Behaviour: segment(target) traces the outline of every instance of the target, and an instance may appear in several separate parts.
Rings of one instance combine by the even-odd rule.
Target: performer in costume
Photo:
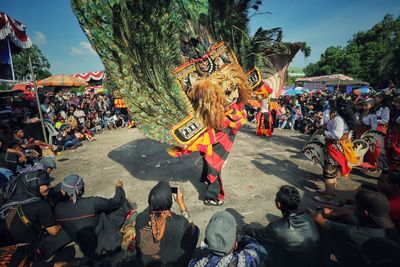
[[[273,118],[271,113],[270,102],[270,98],[269,100],[270,95],[273,91],[271,87],[266,83],[264,83],[255,93],[260,99],[260,109],[257,115],[257,119],[256,134],[258,136],[268,136],[268,137],[272,136],[273,131],[274,127],[274,123]]]
[[[371,98],[366,100],[362,100],[360,104],[361,110],[355,114],[356,120],[355,134],[355,138],[357,139],[361,138],[364,133],[371,130],[378,130],[378,120],[376,114],[372,111],[375,101]],[[360,165],[361,168],[371,170],[376,170],[378,165],[378,160],[380,153],[381,147],[380,149],[379,144],[372,144],[376,146],[373,150],[369,149],[364,157],[363,164]]]
[[[248,11],[254,9],[258,2],[226,1],[221,5],[214,1],[203,0],[197,1],[171,1],[117,0],[109,1],[105,5],[103,0],[72,0],[72,8],[80,24],[93,47],[99,55],[106,69],[108,89],[120,91],[138,127],[147,137],[176,147],[168,151],[174,155],[197,151],[204,155],[206,176],[211,186],[205,204],[220,204],[224,196],[220,177],[222,166],[231,148],[232,142],[238,129],[245,122],[245,114],[241,111],[246,102],[249,89],[258,86],[262,75],[251,75],[257,65],[263,69],[262,73],[272,77],[277,73],[284,73],[290,61],[302,46],[301,44],[281,42],[281,30],[277,28],[269,30],[259,29],[256,33],[257,40],[271,45],[253,49],[253,44],[238,42],[236,30],[247,33],[248,23]],[[242,64],[249,72],[245,74],[236,57],[224,40],[234,49]],[[270,57],[268,64],[260,63],[255,59],[259,55]],[[216,180],[220,188],[218,195],[210,193],[216,191]],[[283,90],[283,82],[275,89]],[[236,90],[240,93],[235,97]]]
[[[400,94],[394,98],[393,105],[393,113],[389,125],[387,134],[385,138],[385,146],[386,154],[389,165],[389,170],[400,170]]]
[[[228,156],[237,133],[240,127],[247,122],[244,106],[249,96],[250,89],[245,75],[238,65],[228,65],[219,71],[214,73],[207,78],[200,80],[193,85],[193,89],[189,95],[196,113],[196,117],[208,126],[207,131],[202,134],[191,144],[185,148],[174,147],[168,150],[169,154],[175,157],[197,151],[203,156],[203,169],[200,180],[207,183],[207,190],[204,197],[204,205],[219,206],[223,205],[225,195],[223,187],[221,173],[223,165]],[[208,103],[213,103],[212,107]]]
[[[325,145],[325,161],[323,164],[323,177],[325,186],[324,197],[317,196],[313,198],[320,202],[329,202],[335,196],[336,190],[337,177],[340,171],[342,176],[347,177],[351,171],[351,164],[355,164],[359,160],[353,148],[353,145],[350,139],[350,132],[354,125],[354,114],[352,111],[352,107],[342,98],[338,98],[334,109],[331,109],[330,115],[330,119],[327,124],[327,128],[324,133],[326,142]]]

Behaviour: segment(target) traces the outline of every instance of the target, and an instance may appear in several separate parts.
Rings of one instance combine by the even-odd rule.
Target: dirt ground
[[[227,210],[235,216],[239,224],[246,223],[254,223],[264,225],[278,216],[279,212],[275,207],[275,194],[281,185],[289,184],[298,188],[302,196],[302,210],[306,207],[316,208],[316,204],[311,198],[316,194],[315,190],[323,185],[320,179],[322,170],[319,166],[312,165],[301,152],[302,147],[309,137],[289,130],[276,130],[273,137],[269,138],[256,136],[253,126],[246,125],[241,129],[236,138],[233,148],[223,169],[222,176],[226,194],[225,204],[221,207],[208,207],[203,205],[202,196],[205,191],[205,185],[199,182],[202,165],[202,161],[198,153],[179,158],[171,158],[166,152],[167,146],[146,138],[138,129],[119,129],[105,132],[96,136],[96,142],[85,142],[83,146],[74,151],[66,151],[56,157],[58,168],[52,173],[59,183],[67,174],[76,173],[83,177],[86,185],[84,194],[111,197],[114,193],[116,179],[123,179],[124,185],[128,198],[139,212],[146,209],[149,190],[159,181],[164,180],[170,181],[171,185],[178,185],[184,193],[187,206],[194,223],[200,227],[201,231],[200,241],[203,240],[205,228],[212,214],[220,210]],[[338,186],[341,197],[350,197],[353,191],[361,183],[376,183],[375,179],[371,176],[359,173],[358,175],[352,174],[349,179],[340,179]],[[175,203],[172,210],[179,213],[178,207]]]

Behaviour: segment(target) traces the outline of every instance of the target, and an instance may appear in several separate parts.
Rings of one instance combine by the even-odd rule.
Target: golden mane
[[[228,108],[228,104],[225,93],[226,89],[232,86],[238,86],[239,95],[236,102],[239,104],[245,104],[250,96],[250,88],[245,74],[240,66],[236,64],[230,64],[220,70],[215,72],[209,76],[199,80],[193,85],[192,90],[189,94],[189,97],[193,105],[195,112],[195,117],[203,122],[205,126],[218,130],[222,130],[225,118],[225,114]]]

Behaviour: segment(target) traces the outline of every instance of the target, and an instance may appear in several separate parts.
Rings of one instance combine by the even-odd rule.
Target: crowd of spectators
[[[65,149],[74,149],[81,145],[81,141],[85,140],[94,141],[94,135],[99,133],[106,129],[111,130],[120,127],[131,126],[129,114],[127,108],[122,99],[116,98],[109,94],[95,94],[92,90],[85,94],[77,94],[64,90],[50,90],[40,95],[41,101],[40,108],[44,118],[47,132],[57,132],[58,134],[54,136],[50,136],[52,145],[56,151],[61,151]],[[0,139],[3,148],[9,148],[18,149],[16,141],[16,134],[22,129],[25,140],[27,146],[31,146],[37,140],[45,141],[41,130],[38,107],[35,99],[29,99],[22,96],[17,96],[11,97],[7,96],[0,99]]]
[[[213,213],[205,229],[204,240],[199,240],[202,231],[191,218],[183,193],[178,187],[172,188],[168,182],[163,181],[154,186],[149,193],[147,209],[138,214],[127,199],[122,180],[116,181],[114,197],[108,198],[95,196],[85,197],[85,179],[77,174],[68,175],[57,185],[51,186],[53,179],[50,175],[56,165],[52,157],[44,157],[44,149],[52,147],[39,139],[27,138],[25,134],[26,125],[21,123],[29,124],[34,115],[9,117],[8,126],[1,127],[3,139],[0,161],[0,176],[2,183],[0,187],[0,258],[2,266],[62,266],[68,264],[82,266],[187,266],[195,267],[232,266],[316,266],[400,266],[400,173],[394,170],[383,172],[377,186],[363,185],[355,191],[353,199],[343,199],[334,206],[321,207],[315,210],[302,208],[302,197],[295,187],[288,185],[281,186],[275,196],[275,206],[283,215],[264,227],[254,223],[239,226],[236,215],[228,210]],[[64,136],[72,136],[63,144],[58,143],[57,149],[77,146],[85,135],[91,136],[99,130],[127,125],[125,114],[114,107],[110,96],[66,96],[58,91],[55,96],[46,96],[41,107],[45,117]],[[319,113],[316,120],[320,123],[324,118],[324,106],[329,105],[332,96],[316,93],[315,95],[280,99],[297,110],[286,124],[299,130],[305,114]],[[361,111],[367,102],[354,94],[355,107]],[[2,111],[19,113],[12,103],[8,103]],[[104,122],[87,126],[92,117]],[[171,209],[175,202],[181,214],[175,214]],[[275,114],[277,121],[284,125],[282,114]],[[25,106],[33,110],[34,105],[21,105],[23,115]],[[372,95],[369,99],[386,98],[381,95]],[[76,247],[84,257],[76,258]],[[12,136],[6,138],[10,127]],[[386,96],[392,98],[397,94]]]
[[[282,216],[265,226],[253,223],[238,225],[237,214],[228,209],[213,214],[205,230],[204,239],[198,248],[200,229],[192,220],[180,188],[174,190],[166,181],[160,182],[151,189],[148,198],[148,208],[139,214],[134,211],[126,196],[121,179],[115,185],[115,195],[108,199],[100,197],[84,197],[85,187],[84,179],[77,174],[67,175],[59,185],[50,188],[52,167],[31,169],[20,174],[18,178],[2,189],[2,204],[0,208],[0,231],[1,235],[0,250],[12,250],[10,267],[20,261],[33,262],[33,266],[53,266],[56,261],[70,262],[80,266],[154,266],[298,266],[302,267],[333,266],[399,266],[399,256],[400,172],[383,173],[376,188],[362,185],[356,191],[353,199],[345,199],[336,207],[327,207],[314,210],[301,208],[301,195],[295,187],[288,185],[281,186],[275,197],[275,204]],[[79,260],[75,258],[73,243],[85,256]],[[181,214],[176,214],[170,210],[175,201]]]
[[[327,89],[325,90],[317,90],[296,95],[285,96],[283,95],[276,99],[279,108],[271,108],[271,113],[273,120],[274,128],[287,129],[298,131],[305,134],[313,134],[322,127],[329,121],[329,113],[334,104],[334,94]],[[388,124],[390,120],[390,110],[393,109],[393,102],[395,98],[400,92],[390,88],[386,90],[377,92],[372,90],[367,94],[361,94],[361,91],[356,89],[350,95],[354,103],[354,111],[357,120],[364,120],[358,115],[366,109],[363,107],[368,105],[368,113],[372,116],[369,118],[372,122],[371,129],[376,130],[382,130],[378,126]],[[256,115],[260,109],[248,107],[249,120],[255,122]]]

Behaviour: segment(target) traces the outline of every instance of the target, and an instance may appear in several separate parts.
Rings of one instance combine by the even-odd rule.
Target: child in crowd
[[[111,116],[111,112],[107,110],[106,115],[104,118],[104,122],[106,126],[109,130],[118,128],[116,126],[116,116]]]

